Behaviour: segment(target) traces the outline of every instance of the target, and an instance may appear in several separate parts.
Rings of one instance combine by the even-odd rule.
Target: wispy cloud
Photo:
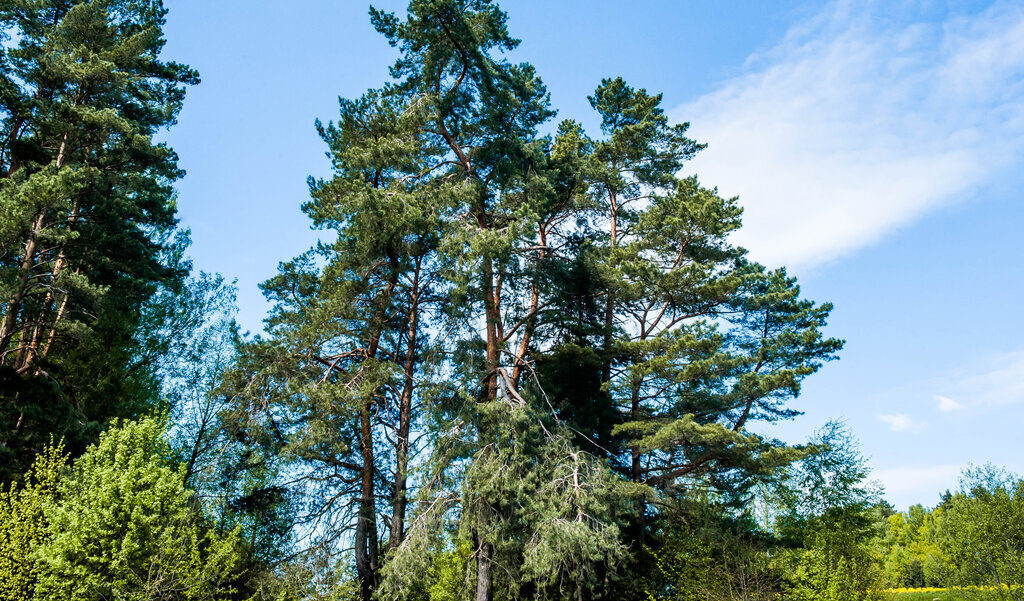
[[[673,113],[676,118],[692,122],[692,135],[710,145],[691,165],[706,185],[717,185],[724,194],[739,194],[746,211],[746,225],[736,241],[750,249],[756,258],[767,263],[811,267],[847,254],[924,215],[929,209],[966,198],[1024,156],[1024,3],[999,2],[980,14],[953,16],[934,23],[898,3],[836,2],[815,18],[794,27],[776,47],[750,58],[742,74]],[[907,18],[891,18],[897,11]]]
[[[926,424],[914,421],[908,414],[883,414],[878,416],[879,420],[888,425],[893,432],[901,432],[918,433],[923,429]]]
[[[938,405],[938,409],[943,412],[951,412],[962,409],[965,407],[956,401],[946,396],[936,395],[935,399]]]
[[[973,406],[986,407],[998,407],[1024,402],[1024,349],[993,356],[986,362],[970,371],[957,374],[954,382],[948,385],[946,391],[950,396],[954,396]]]

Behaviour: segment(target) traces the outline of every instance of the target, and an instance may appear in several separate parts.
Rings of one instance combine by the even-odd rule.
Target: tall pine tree
[[[801,299],[794,279],[751,262],[728,238],[740,225],[741,208],[678,171],[702,147],[669,122],[657,97],[617,79],[604,81],[590,100],[603,122],[601,136],[592,140],[574,120],[562,121],[552,137],[539,134],[553,116],[546,89],[530,64],[511,64],[504,55],[519,44],[507,31],[505,13],[488,0],[412,0],[405,17],[371,9],[372,24],[400,51],[389,85],[342,104],[339,122],[319,127],[336,168],[330,181],[313,180],[305,212],[336,237],[282,267],[263,287],[274,305],[266,336],[247,345],[232,380],[239,433],[279,448],[311,497],[310,530],[339,551],[351,540],[362,598],[416,598],[429,583],[432,562],[465,561],[466,595],[480,601],[502,598],[608,598],[625,570],[627,555],[645,542],[659,513],[674,511],[695,488],[740,503],[749,484],[801,456],[803,451],[749,432],[751,422],[790,418],[801,380],[834,355],[841,343],[820,333],[831,307]],[[423,434],[423,454],[411,442],[414,433]]]
[[[100,423],[115,415],[132,414],[132,408],[155,398],[154,367],[139,363],[133,347],[144,308],[159,286],[179,287],[187,271],[180,252],[188,240],[177,232],[172,184],[181,175],[173,150],[153,139],[159,130],[175,123],[186,85],[199,81],[194,70],[160,58],[165,10],[159,0],[47,0],[38,2],[0,1],[0,29],[9,36],[0,58],[0,364],[4,428],[0,440],[6,458],[21,462],[53,433],[89,439]]]

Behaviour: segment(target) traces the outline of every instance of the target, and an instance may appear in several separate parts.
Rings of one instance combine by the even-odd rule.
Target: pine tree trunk
[[[25,295],[28,289],[32,268],[34,264],[38,247],[38,236],[43,224],[44,216],[41,212],[35,220],[27,241],[19,272],[17,288],[7,303],[7,310],[0,326],[0,359],[5,355],[14,335],[17,321]]]
[[[520,345],[515,357],[515,362],[511,379],[513,388],[518,389],[522,374],[527,364],[526,358],[532,338],[536,328],[537,316],[540,305],[540,296],[539,283],[535,277],[531,285],[531,292],[530,307],[525,318],[524,330]],[[547,244],[547,236],[545,228],[541,227],[538,232],[538,242],[542,249],[538,254],[538,261],[542,261],[548,256],[544,248]]]
[[[500,319],[500,314],[495,295],[493,261],[489,254],[483,257],[483,286],[486,326],[486,375],[487,379],[485,401],[494,401],[497,397],[497,370],[499,362],[500,341],[498,335],[498,323]]]
[[[355,554],[357,574],[360,584],[360,601],[370,601],[376,584],[376,515],[374,497],[374,483],[375,469],[370,408],[370,401],[366,401],[361,409],[360,416],[360,444],[363,465],[362,469],[358,517],[355,534]]]
[[[484,401],[493,403],[497,398],[497,370],[499,362],[499,352],[498,323],[500,312],[495,295],[494,276],[492,258],[486,253],[483,259],[483,287],[487,336],[486,343],[486,374],[487,380]],[[478,544],[477,561],[476,601],[492,601],[493,597],[491,570],[493,548],[490,542],[482,541]],[[489,439],[486,433],[482,431],[480,439]],[[480,498],[479,502],[486,504],[488,500]],[[487,515],[489,511],[482,514]]]
[[[641,382],[639,377],[634,377],[631,383],[631,394],[630,417],[631,421],[639,421],[641,417],[640,406],[640,390]],[[635,482],[640,482],[642,478],[641,453],[639,446],[634,444],[631,448],[631,479]]]
[[[483,543],[479,545],[477,553],[477,577],[475,601],[493,601],[492,573],[491,570],[493,549],[490,543]]]
[[[376,585],[378,562],[375,486],[376,469],[373,436],[372,411],[374,402],[374,395],[370,394],[363,399],[359,417],[360,437],[360,450],[362,462],[358,516],[354,540],[357,575],[360,585],[360,601],[371,601]],[[367,357],[371,359],[376,357],[379,347],[385,318],[398,277],[397,269],[392,269],[381,297],[381,301],[373,317],[372,331],[367,348]]]
[[[634,421],[639,421],[641,417],[640,408],[640,393],[641,381],[639,377],[634,377],[631,386],[631,404],[630,419]],[[641,482],[643,478],[641,459],[641,450],[639,446],[634,444],[630,449],[631,459],[631,479],[635,482]],[[641,545],[645,543],[646,536],[645,513],[645,499],[641,496],[638,500],[637,528],[636,539]]]
[[[39,349],[47,327],[47,317],[52,311],[52,305],[56,297],[56,289],[55,285],[57,278],[66,264],[66,256],[61,248],[49,278],[50,282],[49,288],[40,307],[35,326],[32,330],[28,345],[23,345],[15,361],[14,368],[20,373],[28,370],[34,360],[42,359]],[[66,307],[67,297],[65,293],[52,327],[54,330]]]
[[[407,346],[403,377],[404,381],[400,402],[398,436],[396,448],[396,470],[392,517],[389,545],[390,549],[396,549],[404,540],[404,526],[407,503],[407,489],[409,444],[412,416],[412,400],[414,391],[416,359],[416,348],[419,320],[419,295],[420,259],[418,258],[413,278],[409,322],[407,334]]]
[[[604,360],[602,366],[602,381],[608,383],[611,378],[611,359],[612,351],[615,302],[613,286],[609,285],[606,301],[604,331]],[[617,198],[614,190],[609,191],[611,210],[609,250],[613,254],[617,246],[618,232],[618,222]]]
[[[56,283],[59,276],[67,266],[67,255],[62,245],[57,257],[51,276],[51,287],[47,294],[40,317],[40,324],[33,336],[29,351],[39,360],[45,358],[48,353],[56,334],[58,324],[66,314],[69,298],[69,291],[65,290],[60,303],[52,321],[49,325],[49,332],[46,336],[47,341],[44,347],[40,350],[43,338],[43,334],[46,329],[45,316],[51,311],[50,307],[56,296]],[[73,205],[67,221],[69,230],[73,227],[78,218],[79,210],[77,199]],[[26,363],[17,369],[24,370],[29,367],[28,360]],[[31,362],[31,355],[27,358]]]
[[[39,236],[44,224],[46,211],[44,207],[37,215],[25,245],[25,251],[18,275],[18,285],[14,293],[7,303],[7,310],[3,320],[0,324],[0,363],[6,356],[7,350],[13,338],[22,304],[29,287],[32,270],[35,265],[36,256],[39,249]],[[67,159],[69,134],[65,133],[59,147],[55,163],[57,170],[61,169]],[[28,347],[23,347],[19,353],[16,368],[23,367],[22,362]]]
[[[65,292],[51,328],[47,341],[40,354],[40,359],[45,359],[49,352],[55,340],[57,332],[58,325],[66,314],[69,300],[69,294]]]

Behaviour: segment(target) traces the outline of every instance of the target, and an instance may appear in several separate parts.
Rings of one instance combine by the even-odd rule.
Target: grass
[[[912,592],[890,593],[892,601],[932,601],[937,599],[941,601],[945,601],[957,598],[947,592],[910,591]]]
[[[914,590],[910,589],[896,592],[888,592],[888,598],[892,601],[994,601],[1003,599],[998,590],[977,590],[963,591],[939,589],[926,589]],[[1011,595],[1007,595],[1006,599],[1013,599]]]

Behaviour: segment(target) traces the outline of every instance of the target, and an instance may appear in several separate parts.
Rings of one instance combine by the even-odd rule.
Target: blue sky
[[[664,93],[665,107],[710,147],[687,168],[707,184],[741,197],[747,224],[737,240],[769,266],[787,265],[800,279],[806,296],[836,304],[829,333],[848,340],[840,359],[809,379],[796,406],[807,414],[771,432],[797,442],[833,416],[847,419],[891,501],[901,508],[916,502],[933,504],[967,464],[990,461],[1024,473],[1024,313],[1024,234],[1024,5],[1018,2],[840,2],[779,0],[723,3],[663,1],[507,0],[511,32],[524,41],[512,59],[532,62],[548,85],[555,108],[595,129],[586,97],[603,77],[622,75],[633,85]],[[383,82],[395,52],[371,28],[361,0],[217,0],[169,0],[166,56],[198,68],[204,83],[191,90],[179,123],[168,136],[189,175],[178,185],[181,221],[192,230],[196,267],[238,279],[241,324],[258,331],[266,306],[256,285],[274,274],[277,264],[308,248],[316,236],[299,208],[307,194],[305,177],[327,175],[329,166],[312,121],[336,116],[338,96],[353,97]],[[400,11],[406,2],[388,1],[376,5]]]

